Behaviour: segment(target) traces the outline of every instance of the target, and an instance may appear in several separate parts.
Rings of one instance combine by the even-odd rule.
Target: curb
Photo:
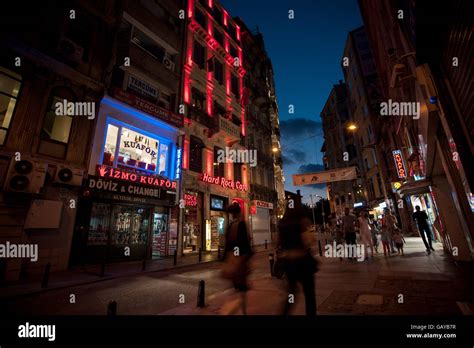
[[[8,296],[4,296],[0,297],[0,303],[9,300],[22,298],[41,294],[45,293],[49,291],[65,289],[73,287],[87,285],[101,282],[105,281],[118,279],[127,277],[131,276],[161,272],[179,269],[210,263],[219,262],[219,259],[204,261],[183,265],[178,265],[171,267],[162,269],[131,272],[130,273],[112,276],[108,276],[100,277],[97,279],[75,283],[73,284],[64,285],[31,291],[20,294]],[[261,253],[266,251],[270,251],[276,249],[274,247],[262,250],[253,252],[256,254]]]

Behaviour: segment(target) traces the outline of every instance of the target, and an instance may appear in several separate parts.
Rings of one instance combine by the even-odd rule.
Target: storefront
[[[217,251],[219,246],[223,249],[225,240],[224,241],[225,229],[229,222],[228,214],[225,210],[229,203],[227,198],[215,195],[210,195],[210,220],[207,221],[206,231],[205,250],[208,251]]]
[[[186,190],[184,194],[185,208],[183,230],[183,253],[186,254],[198,252],[202,246],[203,216],[203,193]]]
[[[270,215],[270,210],[273,209],[273,204],[269,202],[266,202],[258,200],[251,201],[250,214],[250,222],[252,234],[252,241],[253,245],[262,245],[266,242],[271,243],[272,239],[271,238]]]
[[[101,103],[87,179],[84,184],[76,224],[76,237],[72,247],[75,255],[72,261],[83,263],[99,262],[105,258],[108,262],[112,261],[157,258],[173,255],[177,245],[178,217],[176,205],[177,201],[177,186],[176,175],[179,167],[176,163],[178,156],[177,140],[179,133],[178,129],[151,115],[109,97],[104,97]]]

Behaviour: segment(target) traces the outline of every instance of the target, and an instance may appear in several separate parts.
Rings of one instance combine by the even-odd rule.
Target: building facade
[[[396,185],[396,203],[401,219],[407,221],[417,205],[427,212],[433,227],[433,238],[442,241],[445,249],[456,261],[473,261],[473,229],[472,170],[467,162],[472,158],[472,136],[468,129],[472,113],[468,101],[472,96],[472,89],[464,87],[472,80],[472,64],[456,65],[458,61],[467,61],[472,48],[472,37],[464,34],[473,29],[472,4],[456,1],[442,9],[422,8],[430,18],[445,18],[441,26],[424,21],[424,13],[418,11],[415,19],[414,1],[358,1],[380,79],[384,102],[397,102],[414,103],[420,112],[406,115],[385,116],[380,128],[381,140],[379,145],[382,152],[384,166],[396,169],[387,171],[390,182]]]
[[[248,94],[248,103],[246,103],[247,135],[247,148],[257,154],[257,160],[254,166],[249,167],[250,177],[250,194],[251,204],[250,225],[254,245],[258,245],[275,240],[278,209],[280,205],[276,188],[277,183],[281,187],[281,178],[275,175],[283,170],[277,164],[278,157],[282,154],[278,136],[275,133],[275,128],[278,129],[278,118],[271,61],[266,52],[262,33],[252,33],[241,20],[238,20],[241,29],[244,57],[244,67],[247,73],[244,82],[245,94]]]
[[[112,44],[120,22],[120,10],[116,2],[101,2],[73,1],[69,2],[49,2],[47,12],[43,3],[13,4],[10,12],[19,16],[2,17],[0,68],[0,118],[1,122],[0,139],[0,179],[2,186],[0,197],[0,239],[2,243],[33,244],[38,246],[38,259],[35,263],[23,258],[5,259],[4,276],[7,281],[19,279],[20,274],[40,273],[49,262],[53,271],[64,270],[68,265],[81,192],[82,181],[87,171],[95,124],[101,99],[105,92],[113,49]]]
[[[240,27],[217,1],[199,1],[188,0],[187,5],[187,14],[188,18],[185,34],[185,44],[181,95],[180,102],[184,107],[185,116],[182,181],[182,192],[185,204],[181,221],[182,240],[177,241],[180,254],[195,253],[201,250],[211,252],[223,247],[225,229],[230,220],[225,210],[228,204],[236,202],[240,205],[246,220],[248,220],[250,202],[249,198],[248,163],[223,160],[219,155],[223,151],[246,151],[245,140],[246,132],[245,109],[242,105],[244,70]]]
[[[350,97],[347,85],[340,80],[338,85],[334,85],[325,104],[321,113],[324,135],[324,144],[322,148],[323,154],[323,161],[326,169],[335,169],[351,167],[356,167],[357,175],[357,179],[327,183],[327,196],[330,203],[331,211],[337,217],[341,216],[346,208],[354,209],[356,203],[361,203],[366,204],[363,187],[364,168],[359,161],[361,157],[357,139],[356,133],[351,130],[351,125],[355,124],[351,112]]]
[[[125,260],[152,259],[173,255],[177,245],[178,233],[177,186],[179,174],[179,139],[185,118],[177,112],[180,88],[182,40],[184,33],[184,24],[177,16],[184,3],[166,0],[158,2],[146,2],[123,1],[121,19],[114,43],[112,74],[105,95],[101,101],[94,130],[87,171],[87,178],[84,183],[76,225],[76,232],[73,247],[72,263],[90,263],[104,260],[108,262]]]

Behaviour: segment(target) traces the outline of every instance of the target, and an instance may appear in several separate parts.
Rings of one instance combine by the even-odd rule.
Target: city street
[[[460,315],[473,313],[474,293],[474,284],[471,276],[455,266],[444,254],[440,243],[435,244],[436,251],[427,256],[420,238],[407,238],[405,256],[393,255],[387,259],[382,254],[363,262],[325,258],[321,258],[321,268],[316,277],[316,294],[319,315]],[[9,301],[2,307],[17,314],[46,315],[106,315],[108,301],[117,301],[117,315],[208,315],[225,314],[235,299],[234,292],[229,283],[219,277],[220,263],[212,262],[178,269],[137,275],[46,292]],[[285,297],[285,281],[270,277],[268,252],[259,252],[253,258],[253,272],[251,276],[251,289],[248,294],[248,315],[278,315]],[[206,308],[197,308],[198,282],[205,279]],[[296,293],[292,314],[304,314],[304,302],[301,293]],[[75,295],[76,304],[69,303],[71,293]]]

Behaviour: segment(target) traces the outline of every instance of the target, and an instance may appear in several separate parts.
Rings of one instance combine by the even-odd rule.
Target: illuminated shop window
[[[11,122],[19,91],[20,87],[20,81],[19,76],[7,70],[0,67],[0,145],[4,144],[7,131]]]
[[[168,177],[171,172],[168,164],[172,148],[169,141],[162,139],[158,139],[134,129],[130,127],[111,124],[108,124],[104,147],[102,164],[110,166],[143,171]]]

